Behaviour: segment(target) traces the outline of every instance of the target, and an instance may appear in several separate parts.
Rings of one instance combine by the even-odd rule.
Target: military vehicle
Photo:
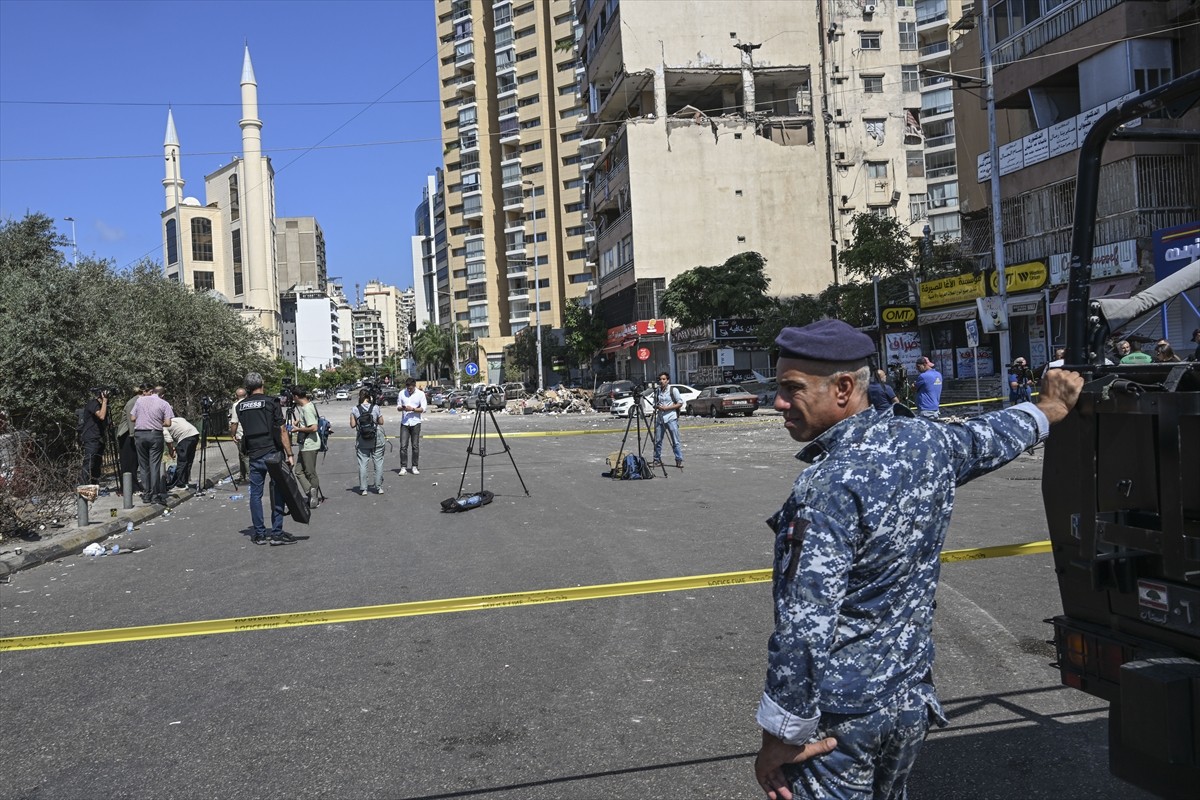
[[[1046,447],[1042,490],[1064,612],[1051,619],[1062,683],[1108,701],[1110,768],[1115,776],[1161,797],[1200,798],[1200,363],[1106,364],[1104,346],[1112,334],[1200,283],[1199,259],[1128,300],[1089,300],[1089,285],[1102,151],[1108,140],[1200,142],[1200,132],[1160,123],[1126,125],[1151,115],[1179,119],[1200,97],[1200,70],[1122,102],[1097,119],[1081,147],[1068,294],[1066,367],[1084,373],[1086,383],[1076,410],[1052,431]]]

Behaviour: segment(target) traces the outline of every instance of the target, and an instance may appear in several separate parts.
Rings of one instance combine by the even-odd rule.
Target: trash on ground
[[[93,542],[86,546],[82,551],[84,555],[94,557],[102,555],[106,552],[104,547],[97,543]]]

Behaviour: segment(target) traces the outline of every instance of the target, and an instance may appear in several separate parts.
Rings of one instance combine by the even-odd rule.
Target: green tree
[[[147,260],[126,271],[117,271],[111,262],[82,257],[77,267],[69,265],[56,249],[64,244],[47,216],[32,213],[22,220],[0,222],[0,375],[0,407],[13,426],[30,431],[66,448],[74,444],[74,409],[86,402],[91,387],[111,385],[124,392],[134,383],[149,379],[166,385],[174,408],[183,416],[198,416],[200,397],[227,398],[250,370],[264,371],[268,367],[266,334],[247,325],[234,310],[207,294],[198,294],[163,275],[159,266]]]
[[[771,299],[770,304],[761,314],[762,321],[757,329],[757,339],[760,346],[767,349],[774,349],[774,341],[784,327],[800,327],[823,318],[827,317],[827,307],[818,297],[811,295],[801,295],[793,297]]]
[[[757,252],[745,252],[729,258],[722,266],[699,266],[683,272],[672,280],[661,298],[661,312],[673,318],[682,328],[700,325],[716,318],[757,317],[770,307],[770,300],[766,294],[770,281],[765,272],[765,259]]]
[[[413,335],[412,348],[414,357],[420,370],[428,371],[432,370],[434,376],[439,377],[449,375],[453,368],[454,360],[454,333],[452,329],[443,328],[428,321],[423,328]],[[467,333],[459,326],[458,335],[461,351],[466,341]]]
[[[911,292],[910,297],[915,297],[918,284],[925,280],[967,272],[973,268],[973,263],[957,243],[943,237],[939,240],[913,239],[904,224],[892,217],[882,217],[867,213],[855,215],[851,223],[854,236],[852,245],[838,253],[838,260],[848,278],[866,280],[894,278],[900,280]]]
[[[564,330],[565,348],[570,366],[581,369],[589,367],[592,359],[604,344],[608,333],[598,309],[584,306],[577,297],[567,301],[564,310]]]

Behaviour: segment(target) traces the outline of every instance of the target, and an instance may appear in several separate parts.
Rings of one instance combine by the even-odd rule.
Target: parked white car
[[[671,384],[670,386],[678,391],[683,404],[679,414],[687,414],[688,402],[700,394],[699,390],[683,384]],[[612,415],[620,417],[628,417],[633,407],[634,397],[626,397],[614,401],[611,410]],[[649,416],[653,413],[652,398],[652,392],[648,392],[643,399],[642,406],[644,413]]]

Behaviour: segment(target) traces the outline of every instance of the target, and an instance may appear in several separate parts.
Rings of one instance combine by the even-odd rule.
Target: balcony
[[[937,60],[949,53],[950,46],[948,41],[939,41],[921,47],[918,52],[918,63],[929,61]]]
[[[476,80],[473,70],[470,72],[462,75],[455,79],[455,89],[457,94],[474,97]]]
[[[1024,58],[1049,43],[1076,30],[1096,17],[1124,2],[1126,0],[1078,0],[1072,4],[1065,3],[1027,26],[993,48],[995,66],[999,68]]]
[[[460,152],[470,152],[478,150],[478,132],[472,129],[471,131],[460,134],[459,141]]]
[[[527,274],[530,262],[529,259],[519,258],[507,259],[507,277],[511,279],[514,278],[524,278]]]
[[[524,193],[522,185],[518,184],[517,185],[504,187],[503,192],[503,209],[506,211],[520,210],[524,208]]]
[[[473,67],[474,63],[474,49],[472,40],[471,41],[461,42],[455,45],[455,63],[458,68]]]
[[[453,20],[459,20],[471,17],[471,0],[454,0],[452,7]]]
[[[924,149],[927,152],[944,147],[954,147],[955,143],[955,133],[951,133],[943,135],[935,136],[925,138]]]
[[[590,197],[593,210],[598,210],[608,205],[616,199],[620,189],[628,187],[629,183],[627,158],[622,158],[614,164],[610,170],[604,173],[596,172],[592,180]]]
[[[483,214],[482,201],[482,196],[478,195],[464,199],[462,215],[464,219],[482,218]]]
[[[520,125],[517,117],[511,117],[499,121],[499,141],[503,143],[517,141],[520,137]]]
[[[500,27],[509,24],[513,21],[512,3],[506,0],[504,2],[494,4],[493,8],[494,14],[494,27]]]

